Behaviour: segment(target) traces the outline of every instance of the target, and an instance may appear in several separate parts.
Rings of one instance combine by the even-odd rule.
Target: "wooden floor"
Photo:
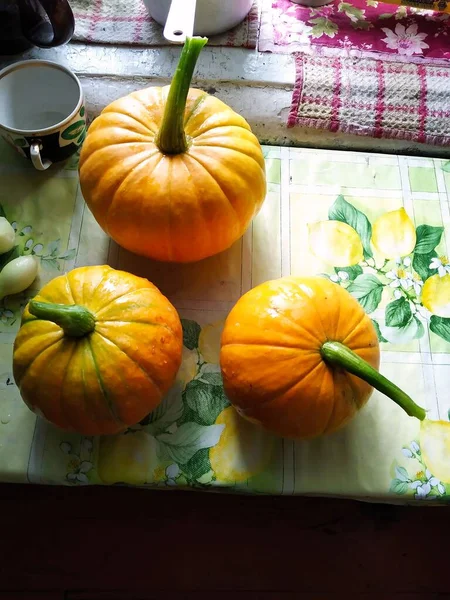
[[[264,497],[153,491],[119,488],[64,488],[0,485],[0,600],[295,600],[347,599],[370,600],[426,600],[450,598],[450,511],[445,508],[418,508],[370,504],[328,499]]]

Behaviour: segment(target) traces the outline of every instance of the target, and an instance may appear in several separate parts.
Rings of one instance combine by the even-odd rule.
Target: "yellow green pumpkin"
[[[23,399],[30,409],[62,429],[88,435],[115,434],[140,421],[158,405],[174,381],[181,362],[182,348],[182,326],[176,310],[154,285],[146,279],[106,266],[80,267],[49,282],[25,308],[20,329],[14,342],[13,373]]]

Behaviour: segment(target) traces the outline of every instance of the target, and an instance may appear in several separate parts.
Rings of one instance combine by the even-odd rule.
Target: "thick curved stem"
[[[173,77],[166,103],[161,127],[156,139],[156,143],[161,152],[168,154],[179,154],[185,152],[188,147],[184,130],[184,117],[187,97],[196,63],[202,48],[208,42],[207,38],[197,37],[189,38],[188,36],[183,47],[177,68]]]
[[[65,335],[72,337],[82,337],[94,331],[95,327],[95,317],[87,308],[77,305],[69,305],[48,303],[31,300],[28,307],[30,313],[39,319],[51,321],[60,326],[63,330]]]
[[[415,417],[420,420],[424,420],[426,416],[425,410],[419,406],[404,392],[397,386],[385,377],[350,349],[341,343],[332,341],[327,341],[322,346],[320,352],[325,361],[330,364],[341,368],[359,377],[390,398],[395,402],[410,416]]]

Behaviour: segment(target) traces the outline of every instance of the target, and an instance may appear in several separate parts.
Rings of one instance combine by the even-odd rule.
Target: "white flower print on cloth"
[[[73,484],[89,484],[88,472],[89,474],[93,468],[93,463],[89,460],[83,460],[81,453],[85,455],[91,455],[93,448],[92,440],[88,438],[83,438],[81,445],[81,452],[79,453],[75,452],[72,446],[69,442],[61,442],[59,447],[62,452],[70,457],[67,467],[66,480]]]
[[[406,290],[413,288],[416,296],[420,296],[424,282],[418,273],[411,271],[410,269],[412,262],[410,257],[396,258],[396,269],[386,272],[386,277],[392,281],[388,285],[394,288],[394,298],[398,299],[404,296],[401,289]]]
[[[403,455],[408,458],[412,458],[414,457],[416,453],[420,453],[420,448],[417,442],[416,441],[412,441],[409,448],[407,447],[403,447],[402,450]]]
[[[395,466],[395,478],[391,481],[390,491],[400,495],[408,494],[408,490],[413,490],[415,500],[435,500],[446,496],[446,488],[439,478],[434,476],[424,462],[422,455],[421,449],[417,441],[413,440],[409,445],[402,448],[402,454],[408,459],[415,461],[416,467],[412,469],[412,475],[404,466]]]
[[[445,488],[441,481],[438,478],[434,477],[427,468],[425,471],[425,480],[417,479],[410,484],[410,487],[416,491],[415,496],[416,499],[420,499],[424,498],[433,499],[437,497],[437,495],[430,495],[431,489],[435,486],[440,495],[443,495],[445,492]]]
[[[275,22],[279,23],[281,31],[279,43],[286,44],[293,42],[302,45],[309,45],[311,41],[311,33],[313,28],[301,20],[296,18],[296,12],[299,7],[294,5],[285,11],[281,9],[273,8],[273,18]]]
[[[406,290],[410,289],[413,286],[411,273],[407,270],[411,264],[411,259],[408,257],[396,260],[397,267],[394,269],[386,273],[386,278],[391,280],[388,286],[395,288],[402,288]]]
[[[424,283],[420,276],[416,273],[414,271],[411,275],[411,280],[412,286],[417,297],[418,296],[419,296],[422,290]]]
[[[83,461],[79,464],[75,459],[73,462],[73,471],[67,474],[67,480],[72,483],[85,483],[85,484],[89,483],[89,478],[88,480],[87,474],[93,468],[93,464],[88,461]]]
[[[340,270],[337,273],[330,276],[330,280],[334,282],[335,283],[347,282],[349,279],[349,274],[345,271]]]
[[[1,323],[6,324],[10,323],[11,321],[15,319],[15,315],[14,314],[11,310],[3,308],[0,308],[0,319]]]
[[[173,486],[177,485],[176,484],[176,479],[180,474],[181,472],[179,466],[175,463],[173,464],[172,464],[167,467],[165,472],[166,476],[166,485]]]
[[[423,49],[429,48],[429,45],[423,41],[428,35],[425,33],[418,33],[418,25],[414,23],[407,28],[399,22],[393,31],[387,28],[381,28],[387,37],[382,40],[390,50],[397,50],[399,55],[410,56],[417,54],[423,54]]]
[[[429,266],[430,269],[437,269],[439,277],[443,277],[447,274],[450,274],[450,263],[449,259],[445,256],[438,257],[433,257]]]

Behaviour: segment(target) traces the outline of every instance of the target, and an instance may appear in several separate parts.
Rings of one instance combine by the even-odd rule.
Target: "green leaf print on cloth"
[[[383,343],[404,344],[428,335],[428,329],[443,340],[450,343],[450,262],[447,256],[438,252],[443,243],[443,227],[424,224],[415,225],[404,208],[382,213],[372,224],[365,214],[350,203],[340,194],[328,210],[328,220],[309,225],[309,245],[314,255],[329,265],[333,272],[324,274],[337,284],[347,289],[373,318],[379,340]],[[338,222],[345,224],[344,229],[339,229]],[[352,264],[342,264],[345,259]]]

